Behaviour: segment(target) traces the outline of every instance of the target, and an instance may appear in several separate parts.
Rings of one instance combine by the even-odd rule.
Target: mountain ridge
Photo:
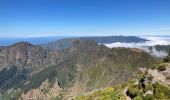
[[[82,93],[96,89],[103,88],[109,86],[114,85],[125,82],[129,79],[133,77],[137,71],[139,67],[143,67],[147,68],[151,66],[159,60],[141,50],[136,49],[122,48],[113,48],[111,49],[103,45],[99,45],[99,44],[92,40],[82,40],[76,39],[72,41],[72,45],[66,48],[61,51],[44,48],[40,46],[32,45],[28,43],[20,43],[13,46],[8,46],[11,48],[8,48],[11,53],[6,53],[6,55],[10,54],[10,56],[14,58],[10,60],[14,62],[18,62],[18,60],[13,60],[17,58],[16,54],[20,53],[25,55],[25,51],[23,47],[26,46],[28,55],[29,53],[28,60],[31,56],[35,57],[33,61],[35,65],[37,65],[38,70],[36,70],[36,67],[23,67],[28,68],[27,70],[23,69],[29,73],[23,72],[22,74],[22,70],[19,70],[14,73],[15,78],[14,76],[4,77],[8,80],[2,83],[8,84],[9,88],[5,88],[4,92],[11,88],[15,90],[19,89],[19,93],[20,97],[23,93],[27,93],[25,95],[30,91],[34,89],[38,89],[42,83],[48,80],[50,84],[57,84],[65,93],[61,92],[64,98],[69,98],[70,96],[74,96],[78,94]],[[17,80],[20,75],[26,76],[23,77],[14,84],[11,78]],[[50,65],[47,63],[43,64],[40,62],[46,58],[48,62],[49,60]],[[2,77],[6,74],[10,74],[8,73],[13,69],[9,69]],[[15,65],[18,69],[23,66],[18,67],[17,64]],[[16,50],[12,48],[18,46]],[[0,86],[3,90],[5,86]],[[80,88],[76,91],[73,91],[78,88]],[[0,54],[5,51],[2,50]],[[45,58],[45,51],[47,56]],[[51,62],[55,62],[52,65]],[[0,61],[3,61],[2,58]],[[9,67],[12,68],[14,67]]]
[[[138,42],[136,43],[141,42],[148,41],[148,40],[133,36],[99,36],[97,37],[81,37],[71,38],[67,38],[51,42],[46,43],[44,44],[40,44],[41,46],[49,49],[54,49],[58,50],[56,49],[62,50],[67,48],[73,45],[74,40],[81,40],[88,41],[92,40],[90,41],[95,41],[97,43],[102,44],[106,44],[116,42],[125,42],[129,43],[134,42]]]

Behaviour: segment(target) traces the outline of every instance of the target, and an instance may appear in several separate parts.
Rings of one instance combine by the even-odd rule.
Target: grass
[[[102,90],[94,91],[93,93],[85,95],[81,95],[75,98],[74,100],[119,100],[121,98],[125,98],[122,94],[121,96],[121,92],[116,90],[112,87],[108,87],[108,88]]]

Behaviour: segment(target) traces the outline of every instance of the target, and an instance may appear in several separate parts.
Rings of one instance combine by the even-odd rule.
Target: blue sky
[[[170,0],[0,0],[0,37],[30,37],[53,36],[72,36],[72,35],[76,36],[99,35],[170,35]]]

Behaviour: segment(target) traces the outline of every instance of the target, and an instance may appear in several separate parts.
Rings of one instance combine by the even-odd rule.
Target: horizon
[[[144,36],[149,37],[170,37],[170,35],[114,35],[104,34],[102,35],[59,35],[45,36],[14,36],[0,37],[2,39],[10,38],[13,39],[19,39],[34,38],[54,38],[59,37],[64,38],[68,38],[73,37],[71,38],[78,37],[110,37],[114,36],[112,37],[116,36],[120,36],[127,37],[131,36],[138,37],[146,37]]]
[[[97,35],[99,36],[53,36],[37,37],[0,37],[0,46],[7,46],[20,42],[28,42],[35,45],[39,45],[48,43],[57,41],[59,40],[72,38],[74,39],[84,37],[90,38],[91,37],[97,38],[96,37],[100,38],[111,37],[129,37],[127,38],[133,37],[141,39],[148,40],[144,42],[141,42],[137,43],[137,45],[142,44],[146,45],[148,43],[144,43],[148,41],[151,42],[151,44],[164,45],[170,45],[170,36],[168,35],[139,35],[141,36],[128,35],[124,36],[126,35],[102,35],[104,36],[100,35],[101,36]],[[105,44],[108,45],[113,45],[115,47],[122,47],[121,45],[123,44],[123,48],[124,47],[128,47],[129,43],[123,42],[112,42],[114,43]],[[130,43],[132,46],[129,47],[135,47],[133,42]],[[118,45],[116,44],[118,43]],[[135,44],[136,46],[136,43]]]
[[[169,0],[126,0],[71,0],[73,1],[67,0],[56,0],[58,1],[52,0],[51,1],[45,0],[2,0],[0,2],[0,15],[1,13],[0,20],[1,24],[0,25],[0,37],[31,37],[66,36],[105,36],[105,35],[109,36],[122,35],[126,36],[131,35],[131,36],[142,35],[170,35],[170,2]]]

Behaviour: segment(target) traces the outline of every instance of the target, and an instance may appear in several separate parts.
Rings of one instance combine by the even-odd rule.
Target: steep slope
[[[169,100],[170,98],[170,59],[166,59],[169,58],[170,54],[160,63],[155,65],[151,68],[148,69],[144,68],[140,68],[140,70],[138,74],[137,72],[137,76],[127,82],[123,84],[115,85],[117,86],[112,86],[102,89],[96,90],[82,94],[72,98],[74,100],[112,100],[113,98],[116,100]]]
[[[19,69],[30,69],[31,72],[34,72],[41,69],[42,68],[48,65],[51,65],[56,63],[58,61],[55,61],[61,53],[57,52],[59,51],[54,51],[46,49],[43,48],[37,45],[33,45],[27,42],[20,42],[9,46],[0,48],[0,69],[7,68],[11,68],[9,67],[15,66]]]
[[[62,94],[64,98],[68,98],[75,95],[89,91],[106,87],[125,82],[129,79],[133,77],[137,71],[139,67],[143,67],[147,68],[151,66],[158,61],[154,58],[148,54],[142,51],[137,49],[117,48],[111,49],[106,47],[102,45],[99,45],[93,41],[78,40],[74,40],[73,45],[64,51],[67,52],[67,58],[60,63],[50,67],[46,68],[38,73],[34,75],[25,82],[19,86],[20,89],[24,91],[29,93],[30,90],[38,88],[44,81],[49,80],[49,83],[52,84],[57,81],[57,84],[66,92],[62,93]]]
[[[54,65],[60,62],[63,58],[62,53],[60,53],[57,51],[48,50],[36,45],[33,45],[27,42],[21,42],[8,46],[0,47],[0,90],[1,90],[0,92],[14,87],[16,86],[25,80],[26,80],[31,76],[45,68],[49,66]]]

